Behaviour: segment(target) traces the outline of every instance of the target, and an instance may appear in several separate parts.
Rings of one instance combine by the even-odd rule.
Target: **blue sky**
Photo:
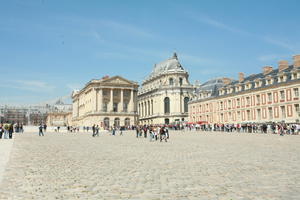
[[[71,0],[0,0],[0,70],[1,74],[0,83],[0,105],[7,104],[30,104],[50,101],[60,97],[70,96],[72,90],[82,88],[86,82],[92,79],[100,78],[105,75],[120,75],[128,79],[140,82],[150,73],[154,64],[168,58],[176,51],[182,65],[190,74],[190,82],[198,80],[202,83],[211,78],[223,76],[235,78],[240,71],[246,74],[259,73],[263,65],[270,65],[276,68],[278,60],[285,59],[291,63],[292,54],[300,54],[300,1],[296,0],[277,1],[273,0],[258,1],[252,0],[208,0],[188,1],[180,0],[148,1],[144,0],[110,1],[91,0],[87,1]]]

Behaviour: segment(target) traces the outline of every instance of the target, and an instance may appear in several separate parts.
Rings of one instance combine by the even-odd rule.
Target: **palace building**
[[[139,121],[141,125],[148,124],[163,124],[176,123],[188,120],[188,103],[193,94],[194,86],[189,83],[188,77],[189,77],[188,73],[182,66],[179,62],[175,52],[174,55],[170,58],[157,64],[155,64],[153,69],[149,76],[143,81],[141,86],[138,92],[138,107]]]
[[[91,126],[95,124],[101,127],[106,129],[113,126],[119,127],[120,126],[128,126],[137,124],[138,120],[136,102],[138,86],[137,82],[133,82],[119,76],[115,76],[111,77],[106,76],[101,79],[97,80],[92,80],[87,83],[84,88],[79,91],[74,91],[72,95],[73,106],[72,117],[72,125],[77,126]]]
[[[270,66],[265,66],[261,73],[255,74],[245,77],[243,73],[238,73],[238,80],[234,81],[227,78],[223,78],[211,80],[203,84],[196,91],[193,98],[189,103],[189,122],[198,123],[228,123],[232,124],[254,122],[260,123],[273,122],[283,122],[292,123],[299,122],[300,116],[299,104],[300,104],[299,96],[300,84],[300,55],[293,56],[293,64],[289,65],[287,61],[278,61],[278,69],[274,69]]]

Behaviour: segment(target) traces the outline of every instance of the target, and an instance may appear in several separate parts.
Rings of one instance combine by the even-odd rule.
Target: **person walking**
[[[13,123],[11,123],[8,130],[9,135],[9,139],[12,139],[12,136],[14,131],[14,127]]]
[[[139,136],[139,126],[137,126],[136,129],[136,138],[140,137]]]
[[[42,123],[41,125],[40,123],[39,130],[39,136],[44,136],[43,129]]]
[[[44,132],[46,132],[47,126],[45,123],[43,127],[44,128]]]
[[[92,133],[93,131],[92,137],[95,137],[96,129],[95,123],[92,127]]]
[[[8,135],[9,125],[7,122],[5,125],[4,123],[4,139],[8,139]]]
[[[97,124],[96,129],[95,137],[96,135],[99,136],[99,126]]]
[[[2,139],[2,136],[4,132],[4,128],[2,122],[0,125],[0,139]]]

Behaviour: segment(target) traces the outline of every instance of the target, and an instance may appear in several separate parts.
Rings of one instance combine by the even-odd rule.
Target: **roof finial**
[[[175,51],[173,54],[173,57],[172,58],[176,59],[177,61],[177,58],[178,60],[177,55]]]

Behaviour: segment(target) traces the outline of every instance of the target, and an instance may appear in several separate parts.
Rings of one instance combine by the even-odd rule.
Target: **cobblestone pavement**
[[[10,154],[13,144],[14,139],[0,139],[0,183],[1,183],[4,171],[7,163],[9,159]]]
[[[10,159],[0,189],[0,199],[111,199],[154,200],[158,199],[169,200],[185,200],[190,199],[203,200],[273,200],[277,199],[292,200],[300,200],[300,136],[285,136],[256,134],[196,133],[171,132],[170,142],[151,142],[147,139],[141,138],[135,138],[135,132],[128,132],[121,136],[111,136],[106,133],[94,138],[90,134],[78,133],[46,133],[46,137],[38,137],[37,134],[29,133],[16,136]]]

